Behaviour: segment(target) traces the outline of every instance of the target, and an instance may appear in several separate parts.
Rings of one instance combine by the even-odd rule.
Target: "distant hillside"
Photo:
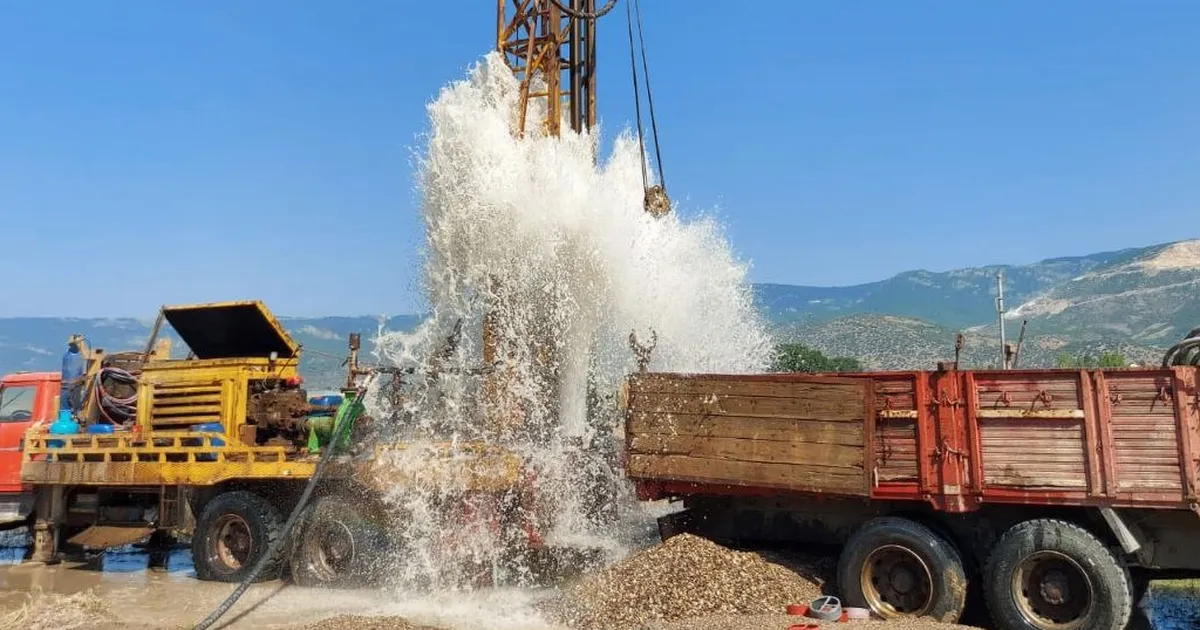
[[[1004,272],[1010,339],[1015,341],[1022,319],[1028,319],[1028,332],[1020,363],[1025,366],[1050,366],[1058,354],[1097,354],[1108,349],[1123,352],[1129,360],[1158,362],[1163,350],[1200,323],[1200,239],[1082,256],[1056,258],[1032,264],[980,267],[941,272],[909,271],[879,282],[845,287],[816,287],[764,284],[753,287],[758,305],[775,327],[780,340],[798,340],[829,354],[858,357],[869,367],[879,369],[930,368],[939,360],[952,360],[955,332],[966,331],[965,365],[984,366],[998,362],[999,347],[994,305],[996,272]],[[144,345],[150,322],[131,319],[0,318],[0,372],[56,369],[69,335],[83,333],[95,345],[111,350],[135,349]],[[340,383],[348,333],[362,331],[367,352],[380,321],[371,317],[282,318],[282,322],[307,351],[301,370],[315,387],[330,387]],[[388,329],[410,330],[420,317],[408,314],[387,320]]]
[[[1027,318],[1036,323],[1040,329],[1077,340],[1095,340],[1121,338],[1148,345],[1163,346],[1176,342],[1188,331],[1200,324],[1200,240],[1154,247],[1134,258],[1095,267],[1082,275],[1058,284],[1015,309],[1012,318]]]
[[[975,326],[995,319],[994,302],[997,272],[1004,271],[1006,302],[1013,305],[1019,304],[1089,271],[1136,258],[1155,248],[1133,248],[1084,256],[1056,258],[1025,265],[1005,265],[967,268],[943,272],[909,271],[879,282],[843,287],[822,287],[764,284],[755,286],[756,301],[771,320],[780,323],[796,321],[824,321],[857,314],[885,314],[924,320],[955,328]]]
[[[946,272],[909,271],[884,281],[851,287],[827,288],[764,285],[756,288],[759,304],[774,323],[782,339],[802,342],[829,354],[856,357],[874,369],[930,368],[939,360],[952,359],[955,332],[966,331],[966,346],[961,360],[965,366],[985,366],[999,363],[999,338],[995,312],[995,274],[1003,269],[1006,291],[1008,339],[1015,343],[1022,321],[1027,320],[1027,337],[1022,349],[1021,366],[1051,367],[1059,354],[1096,355],[1105,351],[1121,352],[1131,361],[1157,363],[1165,349],[1200,324],[1200,239],[1069,258],[1058,258],[1027,265],[970,268]]]
[[[956,329],[916,319],[884,315],[861,314],[824,322],[797,323],[779,327],[780,338],[802,343],[831,356],[846,356],[858,358],[866,368],[874,370],[933,369],[939,361],[953,361]],[[1029,333],[1021,346],[1018,367],[1053,367],[1059,354],[1099,356],[1102,352],[1119,352],[1132,362],[1155,364],[1162,359],[1162,350],[1117,340],[1076,340],[1055,335]],[[960,367],[984,368],[997,366],[1000,362],[999,336],[989,331],[969,331],[964,333],[964,347],[960,359]],[[1013,330],[1010,341],[1016,342],[1017,330]]]

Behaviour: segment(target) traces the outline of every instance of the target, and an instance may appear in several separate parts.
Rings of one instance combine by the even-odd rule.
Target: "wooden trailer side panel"
[[[888,484],[907,483],[916,484],[919,479],[917,379],[916,373],[873,374],[874,405],[877,412],[875,432],[876,437],[875,480],[879,483]]]
[[[1018,488],[1028,490],[1070,490],[1085,491],[1096,482],[1089,467],[1094,456],[1089,456],[1085,437],[1088,432],[1082,390],[1086,375],[1081,372],[1061,372],[1034,374],[1013,371],[968,373],[974,387],[975,409],[980,455],[974,466],[976,479],[982,482],[982,488]]]
[[[657,374],[638,375],[629,380],[627,396],[627,473],[638,482],[690,483],[711,486],[748,487],[807,493],[865,496],[870,495],[875,430],[872,381],[791,374],[741,376]]]

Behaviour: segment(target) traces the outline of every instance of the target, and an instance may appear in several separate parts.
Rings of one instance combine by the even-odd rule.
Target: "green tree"
[[[1057,367],[1082,369],[1091,368],[1115,368],[1128,366],[1129,362],[1123,354],[1116,352],[1103,352],[1097,357],[1088,354],[1080,355],[1073,355],[1066,353],[1059,354],[1056,360]]]
[[[771,367],[771,371],[778,372],[862,372],[863,368],[860,362],[856,359],[848,357],[829,357],[817,350],[798,343],[784,343],[777,346],[775,350],[775,358]]]

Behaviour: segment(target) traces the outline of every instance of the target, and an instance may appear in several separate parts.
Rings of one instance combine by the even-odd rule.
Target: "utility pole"
[[[996,273],[997,287],[996,307],[999,327],[1001,364],[1006,371],[1010,366],[1009,355],[1007,351],[1006,336],[1004,316],[1004,303],[1003,270]]]

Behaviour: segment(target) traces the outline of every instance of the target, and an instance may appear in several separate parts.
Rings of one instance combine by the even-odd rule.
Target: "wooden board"
[[[790,375],[754,376],[653,374],[635,376],[629,382],[626,435],[629,453],[628,472],[633,479],[781,489],[802,492],[868,496],[871,482],[866,463],[873,461],[871,449],[874,431],[872,383],[868,380]]]

